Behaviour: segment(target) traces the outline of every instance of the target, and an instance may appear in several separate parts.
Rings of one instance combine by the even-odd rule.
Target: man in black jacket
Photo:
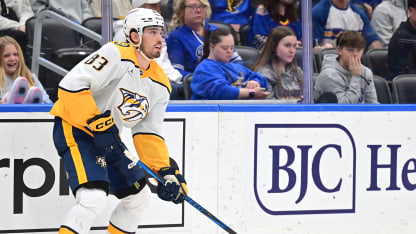
[[[406,22],[402,22],[399,28],[393,35],[390,41],[388,51],[388,63],[392,73],[391,79],[400,74],[416,74],[416,0],[408,0],[408,19]]]

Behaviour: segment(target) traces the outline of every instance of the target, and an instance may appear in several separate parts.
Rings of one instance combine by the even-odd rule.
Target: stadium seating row
[[[396,76],[391,82],[384,79],[384,78],[374,74],[374,83],[377,95],[377,98],[380,104],[395,104],[393,103],[402,104],[416,104],[416,74],[405,74]],[[186,100],[190,100],[192,95],[192,91],[190,86],[192,79],[193,75],[192,73],[185,76],[183,83],[184,83],[184,92]],[[315,80],[318,75],[317,73],[313,73],[313,80]],[[392,86],[394,88],[389,88]]]
[[[43,23],[42,32],[42,42],[41,55],[62,67],[69,70],[85,57],[100,47],[99,43],[83,36],[67,27],[63,26],[59,23],[50,19],[45,19]],[[365,53],[362,59],[363,64],[370,68],[373,72],[379,103],[416,103],[416,92],[414,97],[409,94],[409,87],[413,87],[410,75],[403,77],[397,77],[396,81],[388,81],[387,53],[387,49],[371,49]],[[240,43],[236,47],[237,52],[239,53],[247,67],[251,68],[254,64],[260,55],[260,51],[252,47],[247,46],[248,37],[247,33],[248,25],[241,27],[240,36]],[[59,75],[45,68],[41,67],[39,73],[40,80],[53,101],[56,100],[56,88],[62,77]],[[320,50],[313,50],[313,71],[315,78],[320,71],[323,58],[326,54],[332,54],[337,53],[335,48],[327,48]],[[28,55],[31,56],[32,52],[34,37],[34,27],[36,18],[34,17],[25,22],[28,36]],[[93,17],[82,22],[82,25],[100,34],[101,32],[101,18]],[[189,85],[192,75],[184,79],[185,93],[185,98],[189,100],[191,93]],[[296,58],[298,66],[302,67],[302,48],[296,49]],[[232,27],[227,24],[213,21],[212,23],[219,27],[223,27],[227,28],[233,32]],[[402,82],[406,82],[407,86],[402,86]]]

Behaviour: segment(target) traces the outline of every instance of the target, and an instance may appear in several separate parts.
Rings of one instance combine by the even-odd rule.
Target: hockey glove
[[[94,143],[97,149],[103,153],[105,153],[116,150],[123,153],[126,148],[122,142],[119,136],[119,131],[109,110],[108,110],[102,114],[98,115],[91,119],[87,121],[89,128],[93,131],[94,137]]]
[[[176,167],[164,167],[159,170],[159,174],[166,180],[165,184],[159,182],[157,189],[158,196],[163,200],[168,201],[172,201],[176,204],[182,203],[186,194],[188,193],[188,188],[187,190],[186,182],[182,175],[179,173],[179,169]]]

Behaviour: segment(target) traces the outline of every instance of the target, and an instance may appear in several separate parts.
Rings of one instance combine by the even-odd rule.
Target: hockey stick
[[[189,197],[190,196],[185,195],[184,199],[191,205],[199,211],[210,219],[227,232],[231,234],[236,234],[236,232],[229,227],[212,214],[207,210],[195,201]],[[164,184],[166,180],[156,172],[154,171],[142,162],[138,160],[138,164],[149,174],[160,182]]]

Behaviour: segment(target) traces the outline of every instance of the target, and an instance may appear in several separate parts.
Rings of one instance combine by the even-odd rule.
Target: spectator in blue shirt
[[[171,26],[174,30],[171,32],[166,40],[169,58],[175,68],[179,70],[183,76],[193,72],[203,54],[204,34],[205,31],[211,31],[216,29],[216,27],[206,22],[211,17],[211,9],[208,0],[178,0],[176,4],[175,10],[171,24]],[[231,60],[232,61],[241,61],[241,57],[235,51]]]
[[[266,42],[268,36],[274,28],[282,26],[286,26],[292,29],[296,34],[298,40],[300,45],[301,33],[301,25],[297,15],[297,11],[298,11],[295,0],[261,0],[259,5],[257,6],[256,11],[253,17],[251,26],[252,38],[254,46],[258,49],[262,49]]]
[[[241,26],[245,24],[249,23],[251,15],[252,9],[251,0],[236,0],[232,1],[226,0],[209,0],[211,6],[212,12],[211,19],[209,20],[223,22],[231,25],[236,33],[239,33]]]
[[[225,100],[248,99],[265,99],[270,93],[266,91],[267,83],[264,77],[240,64],[229,62],[232,57],[234,49],[234,39],[230,31],[223,29],[218,29],[212,32],[208,31],[205,38],[204,51],[204,55],[200,64],[196,67],[191,84],[191,88],[193,93],[191,99],[194,100]]]

